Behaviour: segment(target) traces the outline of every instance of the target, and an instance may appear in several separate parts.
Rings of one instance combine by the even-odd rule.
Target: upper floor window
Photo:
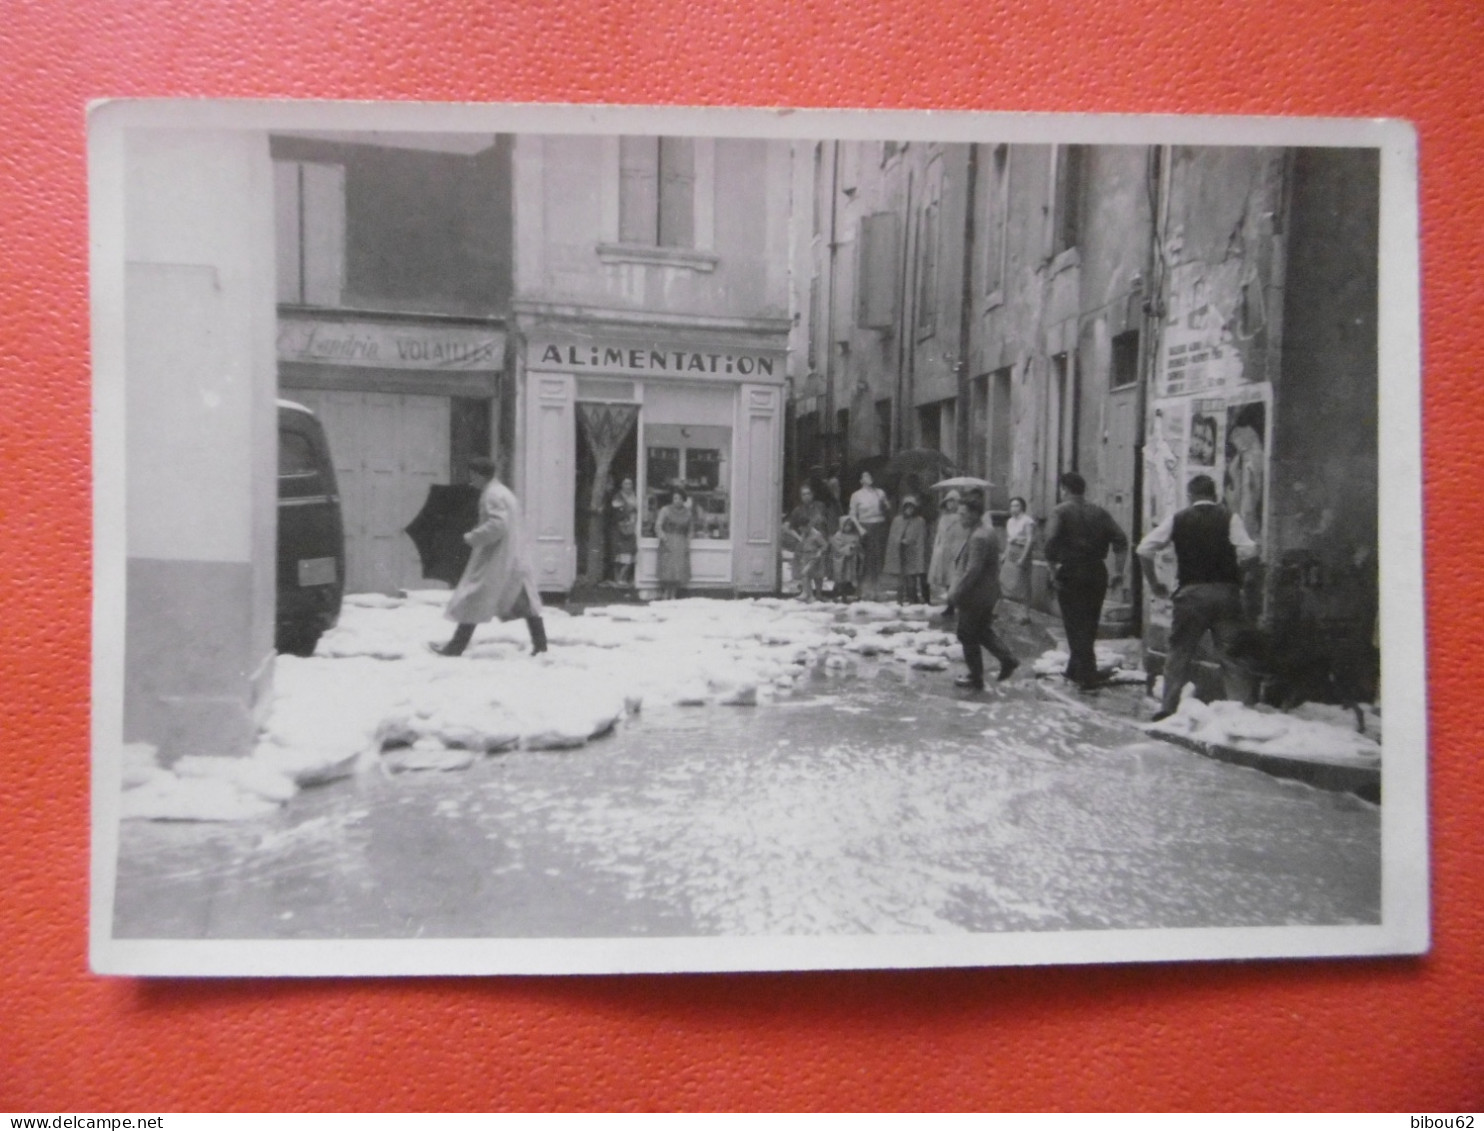
[[[918,338],[932,337],[936,329],[938,313],[938,287],[939,203],[935,199],[924,207],[919,215],[918,252],[918,295],[916,324]]]
[[[695,247],[695,147],[692,139],[624,136],[620,141],[619,240],[623,244],[684,248]]]
[[[861,327],[891,332],[896,327],[900,244],[897,213],[880,212],[861,217],[859,224],[856,255],[856,323]]]
[[[274,160],[277,300],[281,303],[332,307],[341,306],[344,287],[346,248],[345,170],[343,165],[317,162]]]
[[[1115,335],[1111,342],[1110,386],[1114,388],[1126,387],[1138,381],[1140,336],[1138,329],[1132,329]]]
[[[812,219],[811,230],[813,236],[818,237],[823,233],[824,197],[828,189],[824,175],[824,142],[816,142],[813,151],[813,168]]]
[[[991,300],[1003,298],[1008,242],[1007,236],[1009,203],[1008,181],[1009,148],[1004,143],[993,147],[989,164],[986,193],[986,216],[983,243],[985,251],[984,276],[984,293]]]
[[[1081,145],[1055,146],[1053,150],[1054,169],[1053,192],[1051,207],[1051,237],[1050,258],[1079,245],[1081,237],[1081,219],[1086,148]]]
[[[825,331],[822,304],[821,277],[817,268],[810,281],[806,357],[806,366],[812,373],[819,368],[819,360],[822,356],[821,339]]]

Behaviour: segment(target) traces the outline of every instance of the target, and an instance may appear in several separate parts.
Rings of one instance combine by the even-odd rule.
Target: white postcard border
[[[1416,130],[1402,121],[1346,119],[758,109],[163,100],[99,102],[90,109],[89,140],[94,459],[91,964],[97,973],[142,976],[301,976],[573,974],[946,967],[1416,954],[1430,943],[1427,796],[1427,687],[1424,625],[1419,233]],[[1382,810],[1382,921],[1368,926],[1081,931],[929,936],[185,941],[114,939],[111,932],[118,839],[123,714],[125,561],[123,137],[129,129],[185,130],[358,130],[438,132],[645,133],[902,141],[1375,147],[1381,155],[1379,338],[1381,624],[1384,643],[1385,792]]]

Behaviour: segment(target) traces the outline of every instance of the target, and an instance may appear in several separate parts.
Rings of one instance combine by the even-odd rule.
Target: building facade
[[[274,588],[274,400],[280,393],[316,409],[329,432],[345,503],[349,591],[389,591],[426,584],[406,530],[432,483],[460,481],[470,456],[493,454],[526,503],[542,589],[558,594],[604,578],[612,563],[611,490],[631,478],[640,496],[638,584],[655,586],[655,509],[678,486],[692,496],[691,588],[729,593],[776,590],[784,472],[796,483],[814,471],[847,477],[864,461],[922,449],[987,480],[996,511],[1020,495],[1044,522],[1061,472],[1074,468],[1135,539],[1180,504],[1190,477],[1208,473],[1262,547],[1246,596],[1250,615],[1288,655],[1315,654],[1364,690],[1377,679],[1379,158],[1375,150],[923,144],[556,135],[234,134],[136,130],[122,150],[123,262],[98,266],[128,298],[121,339],[127,471],[124,734],[171,752],[245,752],[271,696]],[[1140,631],[1157,666],[1170,608],[1141,594],[1136,578],[1108,601],[1108,632]],[[1054,602],[1040,566],[1035,603]]]
[[[298,134],[271,138],[275,186],[279,385],[283,396],[313,409],[325,424],[336,466],[346,527],[347,590],[388,592],[422,586],[421,564],[404,529],[423,505],[429,485],[461,480],[469,457],[489,454],[507,360],[513,241],[509,138],[495,135]]]
[[[516,240],[511,397],[504,405],[497,447],[525,504],[541,589],[558,593],[606,579],[615,547],[609,501],[626,478],[635,484],[640,508],[635,581],[642,591],[656,588],[656,515],[677,487],[687,491],[694,523],[690,547],[690,589],[768,593],[776,587],[784,412],[788,373],[790,161],[787,142],[736,139],[520,135],[513,144]]]
[[[615,547],[610,501],[623,479],[633,479],[642,502],[636,581],[642,589],[655,585],[655,513],[676,486],[686,489],[695,518],[690,574],[695,589],[770,591],[776,583],[776,526],[788,341],[788,150],[785,144],[739,140],[641,137],[302,134],[273,137],[278,234],[279,370],[281,393],[321,415],[335,456],[346,514],[348,589],[388,592],[424,584],[415,550],[403,532],[435,483],[461,481],[469,456],[493,454],[525,504],[541,589],[557,594],[610,577]]]
[[[795,149],[796,195],[812,204],[795,212],[794,270],[802,282],[788,466],[794,482],[820,468],[849,480],[863,460],[911,449],[936,449],[959,471],[988,479],[992,511],[1019,496],[1042,525],[1056,503],[1059,474],[1074,469],[1134,539],[1182,504],[1193,475],[1210,474],[1263,549],[1247,595],[1251,619],[1279,636],[1320,635],[1341,651],[1374,662],[1376,519],[1376,332],[1379,169],[1374,151],[1219,147],[951,145],[850,142]],[[1142,632],[1157,666],[1169,621],[1169,603],[1145,598],[1135,569],[1104,609],[1107,633]],[[1036,563],[1034,603],[1049,610],[1054,603],[1044,562]]]
[[[820,471],[845,477],[847,494],[860,463],[908,449],[937,449],[955,463],[966,448],[960,411],[964,369],[966,272],[971,269],[965,241],[972,172],[968,147],[880,142],[823,142],[796,146],[793,260],[801,328],[795,347],[789,476],[791,485]]]
[[[123,174],[117,228],[124,233],[122,255],[95,258],[95,283],[123,296],[124,318],[98,327],[94,353],[100,397],[123,399],[108,407],[112,419],[124,419],[122,467],[107,444],[98,445],[99,473],[125,485],[123,514],[99,512],[100,543],[107,541],[109,522],[123,522],[127,560],[122,578],[103,560],[98,579],[100,600],[123,595],[121,712],[124,741],[152,743],[169,760],[185,754],[235,755],[249,751],[272,699],[274,661],[276,470],[272,174],[266,136],[244,131],[130,130],[116,159]],[[96,644],[103,671],[114,671],[114,638],[105,630]],[[111,692],[103,691],[95,706],[104,736],[113,733],[104,721],[114,706]]]

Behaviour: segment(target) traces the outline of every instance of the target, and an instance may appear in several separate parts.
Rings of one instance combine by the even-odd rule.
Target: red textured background
[[[11,2],[0,4],[0,682],[0,1108],[15,1110],[614,1108],[1234,1108],[1479,1110],[1484,1103],[1484,744],[1477,715],[1484,519],[1477,482],[1484,362],[1484,134],[1477,74],[1484,51],[1484,9],[1474,0],[1291,0],[1290,4],[1017,0],[721,0],[581,0],[513,3],[363,0],[76,0],[55,4]],[[138,982],[93,978],[86,969],[89,634],[89,389],[83,105],[97,96],[306,97],[1349,115],[1412,118],[1421,133],[1435,950],[1425,959],[877,974],[324,982]]]

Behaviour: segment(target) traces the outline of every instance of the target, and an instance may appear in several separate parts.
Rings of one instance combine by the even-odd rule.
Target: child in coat
[[[841,518],[838,531],[830,540],[830,545],[836,596],[843,601],[849,601],[853,596],[860,578],[862,563],[862,532],[856,520],[846,514]]]
[[[919,604],[927,602],[927,539],[926,524],[915,497],[909,496],[902,503],[901,512],[893,519],[889,533],[886,551],[886,572],[897,574],[899,579],[899,604]]]
[[[804,601],[811,602],[821,590],[826,574],[830,547],[821,525],[811,522],[800,535],[799,547],[796,553],[795,560],[801,585],[801,595]]]

